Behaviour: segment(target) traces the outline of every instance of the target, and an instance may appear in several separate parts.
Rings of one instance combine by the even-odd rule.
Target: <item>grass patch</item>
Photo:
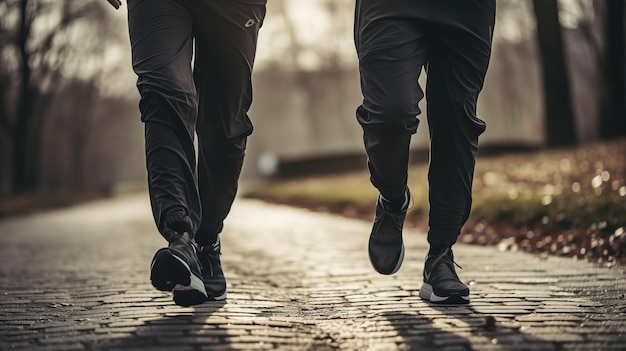
[[[520,250],[580,258],[612,265],[626,261],[626,140],[598,143],[575,148],[478,158],[473,189],[474,201],[472,213],[462,232],[461,241],[469,244],[496,245],[503,250]],[[276,181],[270,181],[250,187],[244,192],[244,196],[371,220],[377,193],[370,183],[367,170],[344,174]],[[409,185],[414,196],[414,205],[407,217],[407,226],[426,228],[428,208],[427,195],[427,165],[420,164],[409,167]]]

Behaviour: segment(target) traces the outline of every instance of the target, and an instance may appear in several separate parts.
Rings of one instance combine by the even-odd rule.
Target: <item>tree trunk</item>
[[[30,83],[31,71],[29,63],[30,58],[27,47],[28,38],[30,30],[30,25],[28,15],[28,0],[22,0],[20,4],[20,24],[18,36],[18,48],[20,55],[20,86],[17,107],[17,112],[14,130],[13,147],[13,189],[15,193],[25,193],[32,190],[33,185],[28,170],[29,121],[31,114],[32,92],[30,88]]]
[[[28,140],[30,139],[28,136],[28,129],[27,124],[22,121],[19,121],[15,128],[13,138],[13,163],[12,188],[14,193],[21,194],[29,192],[32,187],[32,182],[29,178],[28,165],[27,158],[28,160]]]
[[[17,98],[16,120],[14,125],[13,150],[13,193],[18,194],[32,193],[38,190],[39,184],[40,157],[41,151],[42,118],[47,100],[38,89],[34,88],[31,81],[32,77],[31,56],[28,47],[31,30],[33,14],[28,11],[28,0],[22,0],[20,4],[20,22],[17,42],[20,64],[20,86]]]
[[[558,16],[558,7],[557,0],[533,0],[534,7],[537,23],[537,35],[542,66],[545,107],[545,134],[547,147],[571,146],[577,144],[576,125],[572,105],[569,81],[560,24]]]
[[[603,75],[605,79],[605,93],[600,113],[600,136],[604,139],[611,139],[626,136],[626,44],[625,5],[624,0],[606,0],[606,5],[605,40],[605,62]]]

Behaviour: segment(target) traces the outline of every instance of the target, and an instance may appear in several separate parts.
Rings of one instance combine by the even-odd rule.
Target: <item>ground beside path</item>
[[[454,248],[462,279],[472,285],[472,303],[467,306],[435,306],[418,299],[426,242],[425,234],[411,231],[405,234],[407,251],[403,268],[393,276],[379,276],[369,265],[366,250],[370,223],[237,198],[222,237],[224,266],[230,290],[226,303],[209,303],[185,309],[174,305],[169,294],[154,290],[148,280],[149,263],[155,251],[164,244],[154,227],[145,193],[0,222],[0,349],[47,350],[241,350],[258,349],[307,350],[615,350],[626,350],[626,279],[623,267],[607,268],[569,259],[537,256],[518,252],[499,252],[497,248],[459,245]]]

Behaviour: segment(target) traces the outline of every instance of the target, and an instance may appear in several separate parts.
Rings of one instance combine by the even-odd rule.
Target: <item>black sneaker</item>
[[[420,298],[427,300],[433,303],[450,304],[464,304],[469,303],[469,288],[461,282],[455,270],[455,264],[452,249],[448,248],[438,255],[427,256],[424,269],[423,278],[423,284],[419,292]]]
[[[410,193],[408,188],[405,193],[405,200],[399,211],[393,212],[388,209],[388,205],[382,196],[379,196],[376,208],[376,213],[372,230],[370,235],[368,248],[369,258],[372,265],[377,272],[388,275],[398,271],[402,263],[404,256],[404,248],[402,234],[403,226],[410,200]]]
[[[211,301],[217,301],[226,299],[227,293],[226,289],[227,289],[225,277],[221,265],[220,257],[221,251],[221,247],[219,235],[215,244],[203,246],[198,254],[202,271],[202,276],[207,294],[208,298],[207,299]]]
[[[176,235],[167,248],[158,249],[151,263],[151,281],[153,286],[160,291],[173,291],[174,300],[177,305],[184,306],[189,306],[204,303],[208,297],[203,283],[201,270],[196,251],[195,245],[190,238],[188,232],[181,235]]]

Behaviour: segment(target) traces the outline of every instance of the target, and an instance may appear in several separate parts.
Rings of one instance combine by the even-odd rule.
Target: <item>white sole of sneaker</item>
[[[171,255],[176,259],[186,268],[189,273],[190,277],[190,283],[188,286],[177,284],[174,286],[173,291],[196,290],[203,294],[206,298],[207,295],[204,283],[201,278],[198,277],[191,273],[191,270],[187,263],[180,258],[175,255]]]
[[[422,286],[419,291],[419,298],[429,301],[433,303],[446,304],[464,304],[469,303],[471,297],[467,296],[463,296],[459,294],[453,294],[449,296],[439,296],[434,293],[432,286],[428,283],[424,282]]]
[[[221,301],[226,299],[227,295],[226,291],[224,294],[217,296],[213,297],[209,296],[209,301]]]
[[[396,264],[396,266],[390,274],[393,274],[400,270],[400,267],[402,267],[402,263],[404,260],[404,243],[402,243],[402,251],[400,251],[400,258],[398,258],[398,264]]]
[[[184,306],[189,306],[204,303],[207,299],[207,295],[203,280],[192,273],[189,265],[180,258],[170,252],[166,249],[160,249],[157,253],[151,267],[151,275],[152,285],[160,291],[172,291],[174,296],[174,301],[177,305]]]
[[[388,274],[393,274],[397,272],[401,267],[403,262],[405,251],[404,245],[402,245],[400,255],[397,263],[392,272]]]

